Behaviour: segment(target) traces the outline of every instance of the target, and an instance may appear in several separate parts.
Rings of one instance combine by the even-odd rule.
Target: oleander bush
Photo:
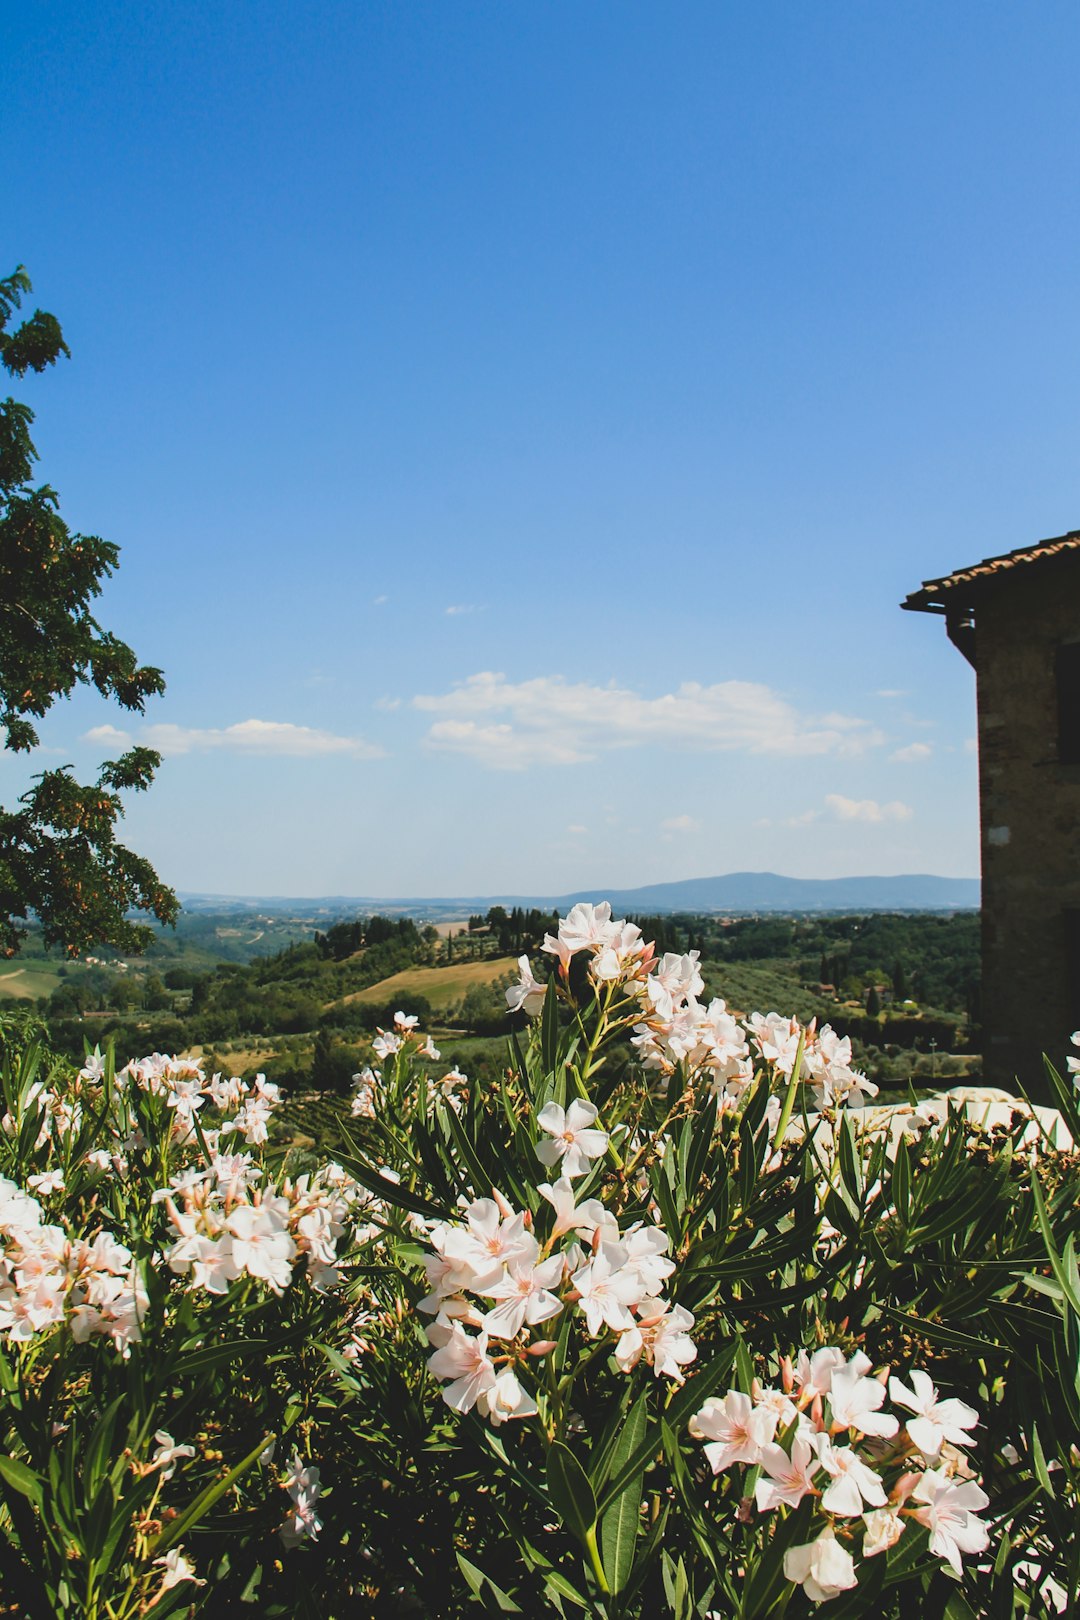
[[[704,1003],[695,953],[663,956],[604,906],[576,906],[543,947],[548,976],[527,961],[506,998],[516,1029],[496,1081],[472,1085],[404,1014],[378,1036],[334,1160],[288,1146],[274,1130],[279,1090],[262,1077],[238,1081],[159,1054],[121,1065],[95,1051],[76,1071],[31,1028],[5,1028],[0,1129],[0,1613],[109,1620],[186,1615],[466,1617],[475,1613],[617,1617],[900,1616],[1035,1616],[1074,1612],[1080,1592],[1080,1311],[1078,1162],[1024,1105],[991,1129],[956,1107],[878,1106],[844,1039],[771,1013],[738,1020],[720,1000]],[[1049,1072],[1066,1131],[1080,1141],[1074,1086]]]

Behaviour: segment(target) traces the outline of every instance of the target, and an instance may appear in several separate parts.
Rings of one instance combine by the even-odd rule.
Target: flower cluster
[[[240,1078],[214,1073],[208,1080],[197,1062],[158,1053],[132,1062],[116,1074],[117,1087],[131,1086],[150,1096],[160,1098],[173,1114],[172,1138],[183,1145],[197,1139],[196,1119],[208,1102],[222,1118],[216,1130],[200,1121],[199,1129],[213,1152],[218,1146],[218,1137],[239,1134],[248,1145],[262,1145],[268,1140],[270,1116],[280,1100],[279,1088],[259,1073],[250,1084]],[[84,1077],[100,1067],[100,1057],[80,1072]]]
[[[845,1104],[861,1107],[878,1088],[853,1066],[850,1039],[838,1036],[830,1027],[800,1026],[796,1019],[755,1013],[742,1023],[719,997],[703,1003],[698,999],[704,989],[697,950],[681,955],[669,952],[656,962],[653,945],[644,941],[636,925],[612,919],[609,903],[594,905],[579,903],[560,921],[557,936],[546,935],[542,950],[557,957],[560,979],[567,981],[571,959],[580,954],[589,956],[588,975],[596,988],[620,986],[635,1011],[632,1043],[644,1068],[669,1076],[681,1067],[687,1077],[707,1076],[722,1110],[736,1107],[753,1079],[755,1056],[777,1077],[790,1078],[798,1061],[819,1110],[830,1111]],[[520,981],[505,993],[509,1010],[533,1012],[540,1005],[547,988],[534,978],[527,956],[519,958]]]
[[[683,1382],[682,1370],[697,1354],[689,1333],[694,1324],[692,1313],[662,1297],[665,1282],[674,1270],[666,1234],[658,1227],[638,1222],[621,1231],[616,1217],[594,1198],[577,1203],[569,1177],[538,1188],[554,1213],[546,1240],[536,1237],[529,1213],[514,1211],[501,1197],[477,1199],[465,1205],[462,1222],[434,1222],[427,1234],[433,1253],[424,1260],[430,1291],[417,1308],[435,1318],[426,1333],[435,1350],[427,1365],[435,1375],[449,1381],[442,1396],[453,1409],[464,1412],[475,1406],[494,1423],[537,1414],[536,1401],[520,1375],[530,1358],[542,1357],[552,1350],[559,1319],[568,1310],[582,1318],[589,1339],[615,1334],[614,1358],[628,1372],[642,1359],[661,1375]]]
[[[961,1574],[961,1555],[985,1551],[989,1533],[977,1513],[989,1504],[963,1451],[979,1418],[975,1410],[957,1398],[941,1399],[928,1374],[913,1369],[910,1386],[897,1377],[871,1376],[872,1364],[860,1351],[848,1359],[838,1347],[827,1347],[782,1363],[781,1388],[763,1388],[756,1380],[749,1394],[731,1389],[725,1397],[709,1399],[690,1421],[691,1435],[706,1442],[704,1451],[715,1475],[737,1465],[756,1471],[751,1497],[761,1515],[812,1498],[818,1532],[813,1540],[785,1552],[784,1575],[818,1604],[857,1584],[856,1557],[871,1558],[894,1545],[912,1522],[928,1529],[930,1551]],[[884,1409],[887,1398],[906,1415],[902,1418]]]
[[[419,1058],[437,1062],[441,1055],[429,1035],[423,1034],[418,1028],[418,1017],[399,1011],[394,1014],[394,1027],[390,1030],[378,1029],[372,1045],[373,1054],[383,1065],[391,1060]],[[352,1077],[354,1086],[350,1112],[354,1118],[375,1119],[384,1110],[386,1089],[384,1082],[369,1065]],[[429,1084],[427,1092],[429,1103],[438,1097],[460,1113],[468,1088],[468,1077],[454,1067],[439,1080]]]
[[[130,1250],[105,1231],[91,1239],[72,1239],[60,1225],[45,1224],[40,1203],[9,1180],[0,1177],[0,1332],[16,1343],[29,1341],[36,1335],[66,1321],[75,1342],[83,1343],[92,1335],[107,1336],[125,1357],[131,1344],[139,1340],[141,1319],[148,1300]]]
[[[654,945],[644,941],[640,928],[624,920],[612,921],[610,903],[576,903],[560,922],[556,936],[546,935],[541,948],[544,952],[557,958],[559,974],[566,979],[572,957],[582,952],[590,954],[589,975],[596,985],[623,983],[631,979],[642,979],[648,971],[654,952]]]
[[[282,1483],[290,1498],[290,1507],[284,1522],[278,1531],[285,1548],[292,1550],[306,1540],[315,1540],[323,1526],[315,1511],[315,1504],[321,1493],[319,1467],[302,1465],[299,1455],[295,1453]]]
[[[292,1280],[294,1266],[306,1261],[306,1276],[314,1288],[323,1289],[337,1282],[338,1243],[353,1227],[361,1210],[370,1209],[373,1199],[337,1165],[330,1163],[314,1174],[260,1187],[264,1174],[249,1154],[216,1155],[207,1166],[187,1168],[172,1177],[168,1186],[155,1192],[154,1201],[163,1203],[175,1239],[164,1256],[175,1275],[190,1276],[192,1287],[223,1295],[242,1274],[265,1283],[276,1293],[282,1293]],[[371,1227],[356,1234],[361,1241],[375,1231]]]

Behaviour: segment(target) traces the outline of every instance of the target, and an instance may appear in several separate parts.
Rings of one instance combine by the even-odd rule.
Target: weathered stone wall
[[[1080,1027],[1077,985],[1070,977],[1067,913],[1080,913],[1080,767],[1059,765],[1057,758],[1058,714],[1054,659],[1059,643],[1080,640],[1080,558],[1070,557],[1011,571],[981,589],[976,605],[976,660],[978,687],[982,868],[984,1065],[986,1082],[1008,1088],[1018,1076],[1024,1086],[1042,1090],[1042,1051],[1062,1070],[1070,1033]]]

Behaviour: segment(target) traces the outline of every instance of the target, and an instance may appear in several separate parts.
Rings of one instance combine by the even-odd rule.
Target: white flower
[[[916,1510],[913,1516],[930,1530],[930,1552],[947,1560],[957,1575],[962,1573],[961,1553],[975,1554],[984,1551],[990,1542],[987,1527],[975,1516],[990,1500],[977,1483],[969,1480],[958,1484],[939,1469],[927,1469],[912,1492],[912,1498],[925,1505]]]
[[[491,1337],[514,1339],[525,1324],[536,1325],[558,1314],[562,1309],[562,1301],[549,1291],[561,1278],[563,1265],[562,1256],[557,1254],[536,1266],[519,1261],[510,1261],[501,1279],[484,1289],[485,1296],[503,1302],[485,1316],[484,1328]]]
[[[573,906],[565,918],[560,921],[558,932],[559,941],[572,955],[581,951],[604,946],[611,940],[619,925],[612,924],[610,903],[604,902],[594,905],[582,902]],[[543,949],[551,950],[546,940]]]
[[[150,1466],[160,1470],[162,1479],[166,1480],[171,1478],[175,1471],[177,1458],[196,1456],[195,1448],[188,1444],[177,1445],[166,1431],[160,1430],[155,1432],[154,1438],[158,1448],[151,1459]]]
[[[602,1157],[607,1150],[609,1139],[607,1132],[592,1126],[599,1113],[595,1105],[576,1098],[566,1110],[553,1102],[546,1105],[537,1118],[538,1125],[552,1140],[536,1142],[535,1154],[548,1169],[559,1166],[561,1176],[573,1179],[588,1172],[589,1161]]]
[[[235,1265],[247,1271],[251,1277],[263,1280],[277,1293],[283,1292],[291,1280],[291,1263],[297,1252],[293,1239],[277,1220],[276,1215],[269,1207],[269,1199],[258,1206],[240,1205],[228,1216],[227,1224],[232,1237],[232,1260]]]
[[[452,1409],[461,1413],[469,1411],[481,1397],[493,1391],[497,1377],[494,1364],[487,1354],[488,1337],[485,1332],[471,1338],[455,1321],[450,1327],[448,1339],[428,1359],[428,1368],[435,1376],[453,1380],[442,1392],[443,1398]]]
[[[884,1507],[887,1499],[881,1479],[862,1460],[851,1447],[834,1448],[827,1435],[818,1435],[816,1439],[819,1458],[822,1466],[833,1479],[822,1495],[822,1507],[838,1516],[855,1517],[862,1516],[864,1505],[874,1508]]]
[[[546,992],[546,986],[534,978],[527,955],[523,955],[518,959],[519,975],[519,983],[506,989],[505,996],[509,1011],[514,1012],[524,1010],[529,1016],[533,1015],[539,1010]]]
[[[173,1548],[164,1555],[153,1560],[154,1567],[163,1567],[164,1573],[160,1590],[164,1592],[184,1581],[188,1581],[200,1586],[206,1584],[205,1580],[195,1576],[195,1565],[186,1558],[179,1548]]]
[[[692,1437],[711,1441],[703,1449],[715,1474],[737,1463],[757,1464],[761,1460],[764,1447],[773,1441],[777,1425],[777,1413],[768,1407],[754,1409],[749,1395],[731,1389],[723,1399],[710,1398],[690,1420],[689,1426]]]
[[[315,1512],[315,1503],[321,1493],[319,1467],[302,1465],[298,1453],[294,1453],[288,1472],[282,1482],[292,1499],[292,1507],[279,1531],[280,1537],[287,1549],[292,1549],[307,1539],[315,1540],[323,1525]]]
[[[866,1528],[862,1545],[862,1553],[864,1557],[875,1556],[895,1544],[904,1530],[904,1522],[897,1507],[884,1506],[863,1514],[863,1521]]]
[[[837,1541],[831,1530],[826,1530],[816,1541],[791,1548],[784,1555],[783,1567],[785,1578],[794,1584],[801,1585],[809,1598],[816,1603],[822,1603],[857,1585],[854,1563],[850,1553]]]
[[[769,1478],[759,1478],[755,1488],[755,1498],[760,1512],[770,1511],[781,1504],[796,1508],[805,1495],[815,1490],[813,1479],[820,1465],[813,1446],[802,1435],[795,1435],[790,1456],[780,1445],[768,1444],[762,1448],[760,1462]]]
[[[618,1241],[619,1231],[617,1218],[596,1199],[588,1199],[577,1205],[572,1184],[564,1175],[553,1184],[540,1184],[537,1190],[554,1208],[556,1217],[552,1235],[552,1241],[572,1231],[579,1233],[591,1242],[596,1231],[600,1231],[603,1240]]]
[[[959,1446],[969,1445],[971,1437],[965,1432],[978,1424],[978,1413],[964,1402],[954,1398],[939,1401],[937,1391],[927,1373],[913,1368],[911,1375],[912,1390],[895,1376],[890,1379],[889,1394],[893,1403],[907,1408],[917,1415],[907,1420],[907,1432],[916,1446],[930,1459],[939,1456],[943,1440]]]
[[[573,1285],[580,1295],[580,1306],[585,1315],[588,1334],[595,1339],[604,1325],[619,1333],[633,1328],[634,1321],[629,1309],[641,1299],[640,1283],[635,1274],[620,1264],[621,1255],[617,1246],[602,1244],[596,1256],[572,1276]]]
[[[694,1315],[681,1306],[673,1305],[660,1298],[643,1300],[637,1307],[639,1316],[633,1327],[621,1334],[614,1352],[616,1361],[622,1371],[630,1372],[643,1355],[653,1367],[654,1377],[667,1376],[681,1385],[685,1380],[681,1368],[696,1360],[697,1350],[687,1331],[694,1326]]]
[[[1066,1061],[1068,1071],[1073,1075],[1075,1084],[1080,1088],[1080,1057],[1070,1056]],[[1080,1047],[1080,1030],[1071,1035],[1070,1039],[1073,1045]]]
[[[511,1368],[506,1368],[495,1380],[493,1385],[478,1396],[477,1408],[495,1427],[509,1419],[530,1417],[537,1414],[537,1404],[522,1386]]]
[[[861,1434],[891,1439],[898,1432],[899,1422],[895,1417],[878,1411],[885,1399],[885,1389],[877,1379],[864,1376],[854,1362],[832,1372],[831,1378],[830,1403],[834,1428],[851,1428]]]
[[[54,1169],[40,1174],[32,1175],[27,1178],[27,1183],[39,1197],[48,1197],[65,1189],[65,1183],[61,1169]]]

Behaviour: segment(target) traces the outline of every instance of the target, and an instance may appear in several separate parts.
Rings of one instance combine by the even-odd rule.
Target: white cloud
[[[918,762],[929,758],[933,752],[932,745],[920,742],[914,742],[893,752],[889,757],[893,762],[906,763]]]
[[[663,831],[671,833],[687,833],[699,831],[701,827],[701,822],[688,814],[682,814],[664,820],[661,825]]]
[[[375,597],[372,605],[377,606],[381,606],[387,604],[389,600],[389,596],[385,594],[382,594]]]
[[[482,610],[477,604],[465,603],[460,604],[450,604],[445,610],[446,615],[451,616],[468,615]]]
[[[358,738],[341,737],[325,731],[289,723],[251,719],[223,728],[191,728],[168,723],[144,726],[136,738],[109,725],[96,727],[85,734],[84,740],[114,746],[128,746],[134,741],[157,750],[164,756],[176,756],[194,752],[217,751],[246,755],[304,758],[339,755],[370,759],[381,756],[383,750]]]
[[[567,834],[577,837],[582,837],[587,835],[589,829],[585,826],[580,824],[569,824],[566,829]]]
[[[134,740],[131,733],[109,724],[104,724],[93,728],[83,735],[82,740],[100,745],[107,748],[123,749],[131,747]]]
[[[889,700],[902,698],[908,695],[907,689],[879,689],[875,695],[879,698]]]
[[[893,801],[882,804],[872,799],[856,800],[837,794],[828,794],[824,802],[840,820],[873,823],[910,820],[914,814],[911,807],[899,801]]]
[[[837,714],[815,717],[801,714],[785,699],[764,684],[733,680],[706,686],[691,682],[653,699],[614,684],[598,686],[547,675],[514,684],[500,674],[483,671],[441,694],[415,696],[414,707],[437,716],[424,739],[430,748],[464,755],[493,769],[519,769],[538,764],[571,764],[589,760],[606,750],[653,745],[694,752],[733,751],[794,757],[829,754],[852,755],[884,742],[883,734],[861,719]]]

